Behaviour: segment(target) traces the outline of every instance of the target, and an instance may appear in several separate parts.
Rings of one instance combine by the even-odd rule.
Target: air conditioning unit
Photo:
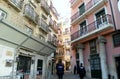
[[[0,10],[0,19],[5,19],[6,15],[6,13],[4,11]]]

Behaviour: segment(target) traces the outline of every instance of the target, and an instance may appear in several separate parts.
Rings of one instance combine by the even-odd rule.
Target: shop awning
[[[27,32],[26,30],[21,28],[17,26],[12,25],[4,20],[1,20],[0,23],[0,43],[3,44],[8,44],[6,45],[11,46],[15,48],[22,48],[20,47],[25,48],[27,48],[36,52],[39,54],[44,55],[48,55],[52,53],[56,50],[56,47],[52,45],[47,42],[43,41],[39,38],[32,35],[28,33]]]

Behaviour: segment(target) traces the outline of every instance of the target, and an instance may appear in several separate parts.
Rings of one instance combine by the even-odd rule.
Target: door
[[[103,8],[101,11],[95,14],[96,18],[96,22],[97,28],[99,28],[103,26],[103,24],[107,22],[107,19],[105,14],[105,10]]]
[[[95,54],[90,56],[90,60],[91,72],[91,77],[93,78],[97,78],[101,79],[102,76],[101,71],[100,61],[99,54]]]
[[[20,75],[20,79],[31,79],[29,78],[31,66],[31,57],[30,57],[19,55],[19,60],[17,66],[18,75]]]
[[[43,67],[42,69],[43,65],[43,60],[38,59],[37,66],[37,74],[36,79],[41,79],[42,77],[42,71]]]
[[[120,79],[120,57],[116,57],[115,59],[116,65],[116,67],[118,79]]]
[[[88,32],[87,31],[86,21],[85,21],[81,23],[80,26],[80,36],[84,35]]]
[[[99,53],[98,55],[97,50],[96,39],[94,39],[89,42],[90,48],[90,60],[91,74],[92,79],[93,78],[97,78],[101,79],[102,76],[101,71],[101,67]]]

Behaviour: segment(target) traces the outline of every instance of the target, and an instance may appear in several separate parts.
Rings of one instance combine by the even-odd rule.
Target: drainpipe
[[[109,0],[111,12],[112,14],[113,22],[115,29],[116,32],[117,30],[115,20],[113,9],[112,5],[111,0]]]

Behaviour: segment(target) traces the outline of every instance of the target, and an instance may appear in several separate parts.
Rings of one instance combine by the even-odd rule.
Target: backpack
[[[85,68],[84,67],[80,67],[80,69],[79,73],[84,76],[85,76],[86,72]]]

